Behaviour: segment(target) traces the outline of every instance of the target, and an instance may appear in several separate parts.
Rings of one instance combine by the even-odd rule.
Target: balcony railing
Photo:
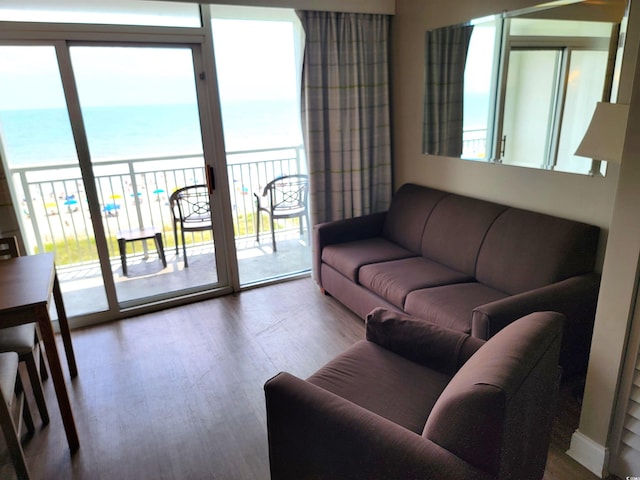
[[[487,129],[475,129],[473,130],[465,130],[463,133],[463,143],[462,158],[471,159],[486,159],[487,155],[486,149],[487,147]]]
[[[117,255],[116,232],[123,230],[153,225],[162,229],[166,246],[173,245],[172,221],[168,200],[172,192],[182,186],[205,183],[204,164],[201,154],[177,156],[100,161],[92,166],[107,240],[112,257]],[[22,220],[28,249],[34,252],[54,251],[59,266],[95,263],[98,258],[84,185],[79,166],[72,163],[52,166],[33,166],[10,169],[17,195],[22,199]],[[227,169],[231,199],[234,230],[236,241],[249,240],[255,236],[255,208],[254,193],[260,194],[266,183],[279,176],[306,172],[302,146],[292,146],[274,149],[227,152]],[[297,223],[280,227],[297,229]],[[199,238],[193,237],[190,242],[197,243]]]

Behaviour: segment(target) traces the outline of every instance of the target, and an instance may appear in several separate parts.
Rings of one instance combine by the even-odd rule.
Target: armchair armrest
[[[451,329],[405,314],[381,308],[377,308],[368,314],[366,321],[366,339],[379,345],[384,348],[412,361],[450,375],[454,374],[485,342],[462,332]]]
[[[314,226],[313,231],[314,266],[313,271],[316,282],[321,286],[320,272],[322,253],[323,248],[328,245],[353,241],[376,237],[382,234],[383,227],[386,216],[386,212],[381,212],[362,216],[329,222],[321,223]]]
[[[406,478],[445,479],[488,479],[490,475],[479,470],[431,441],[326,390],[286,373],[281,373],[265,383],[271,478],[275,480],[292,479],[298,480],[324,478],[336,480]]]
[[[559,282],[492,302],[475,308],[472,314],[472,335],[479,338],[488,339],[507,325],[521,317],[536,311],[555,311],[565,315],[569,323],[582,324],[592,329],[600,282],[599,275],[592,273],[579,276],[572,277]]]

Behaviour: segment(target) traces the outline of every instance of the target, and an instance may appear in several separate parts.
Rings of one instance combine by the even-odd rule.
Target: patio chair
[[[15,352],[0,353],[0,427],[3,433],[6,445],[18,479],[23,480],[28,480],[30,477],[21,443],[20,417],[22,417],[29,434],[33,434],[35,430],[28,404],[25,398],[25,391],[21,382],[18,370],[19,361],[18,356]]]
[[[20,362],[24,362],[32,387],[36,402],[43,424],[49,424],[49,417],[41,381],[41,379],[49,378],[44,359],[44,351],[41,347],[41,338],[35,322],[0,329],[0,353],[13,352],[18,354]],[[0,259],[4,260],[19,256],[19,251],[15,237],[0,238]],[[37,362],[36,358],[40,359],[40,369]]]
[[[173,192],[170,197],[169,201],[173,222],[174,237],[176,248],[176,255],[179,255],[178,233],[177,229],[180,225],[181,238],[183,251],[184,263],[185,268],[188,267],[185,239],[185,232],[191,232],[213,230],[211,218],[209,192],[207,186],[203,184],[184,187]]]
[[[295,175],[288,175],[279,177],[269,182],[265,187],[262,193],[262,197],[268,197],[268,202],[265,206],[261,202],[261,197],[254,193],[256,200],[256,241],[260,243],[260,226],[261,212],[266,212],[269,216],[273,251],[277,251],[275,236],[275,228],[274,224],[276,219],[299,218],[300,235],[302,236],[304,229],[302,220],[303,216],[306,220],[307,229],[309,229],[309,222],[307,202],[308,202],[308,175],[297,174]]]

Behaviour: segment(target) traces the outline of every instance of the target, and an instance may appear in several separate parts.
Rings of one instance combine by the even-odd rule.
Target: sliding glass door
[[[78,316],[124,309],[223,286],[228,280],[227,272],[218,273],[223,250],[215,237],[221,212],[215,205],[218,195],[214,187],[212,153],[203,147],[202,124],[209,120],[200,107],[208,102],[201,86],[204,74],[198,45],[115,44],[81,44],[57,42],[51,45],[0,45],[0,104],[1,137],[6,171],[20,204],[20,221],[29,253],[54,251],[69,315]],[[186,207],[176,208],[188,195],[172,195],[176,190],[199,185],[201,194],[196,205],[203,229],[182,236],[180,219],[189,213]]]
[[[302,143],[300,106],[299,101],[303,43],[303,30],[294,10],[284,9],[212,5],[212,29],[224,131],[228,175],[232,184],[230,189],[240,280],[240,285],[251,285],[284,277],[308,273],[311,267],[311,238],[307,203],[307,215],[270,221],[271,194],[288,200],[288,207],[300,209],[297,201],[306,199],[306,189],[298,180],[306,178],[307,164]],[[278,190],[264,190],[280,177],[294,176],[290,182],[284,180]]]
[[[94,177],[95,192],[110,258],[117,260],[110,263],[118,299],[123,304],[151,298],[173,296],[176,292],[196,290],[218,284],[218,278],[215,254],[214,229],[205,229],[185,235],[190,261],[185,264],[181,233],[174,235],[174,220],[178,221],[175,229],[180,230],[180,216],[188,215],[186,200],[189,190],[183,190],[179,198],[171,195],[179,189],[207,184],[194,63],[194,53],[191,47],[125,46],[79,46],[71,45],[70,54]],[[165,268],[156,240],[135,240],[141,236],[152,235],[155,231],[159,234],[167,261]],[[198,200],[200,213],[209,214],[209,206],[202,195]],[[125,250],[123,259],[117,239],[126,234]],[[210,218],[201,225],[211,225]]]

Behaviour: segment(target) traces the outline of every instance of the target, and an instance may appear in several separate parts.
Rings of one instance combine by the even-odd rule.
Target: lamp
[[[575,152],[576,155],[593,159],[621,163],[622,153],[624,144],[629,106],[621,104],[598,102],[592,118],[583,139]]]

